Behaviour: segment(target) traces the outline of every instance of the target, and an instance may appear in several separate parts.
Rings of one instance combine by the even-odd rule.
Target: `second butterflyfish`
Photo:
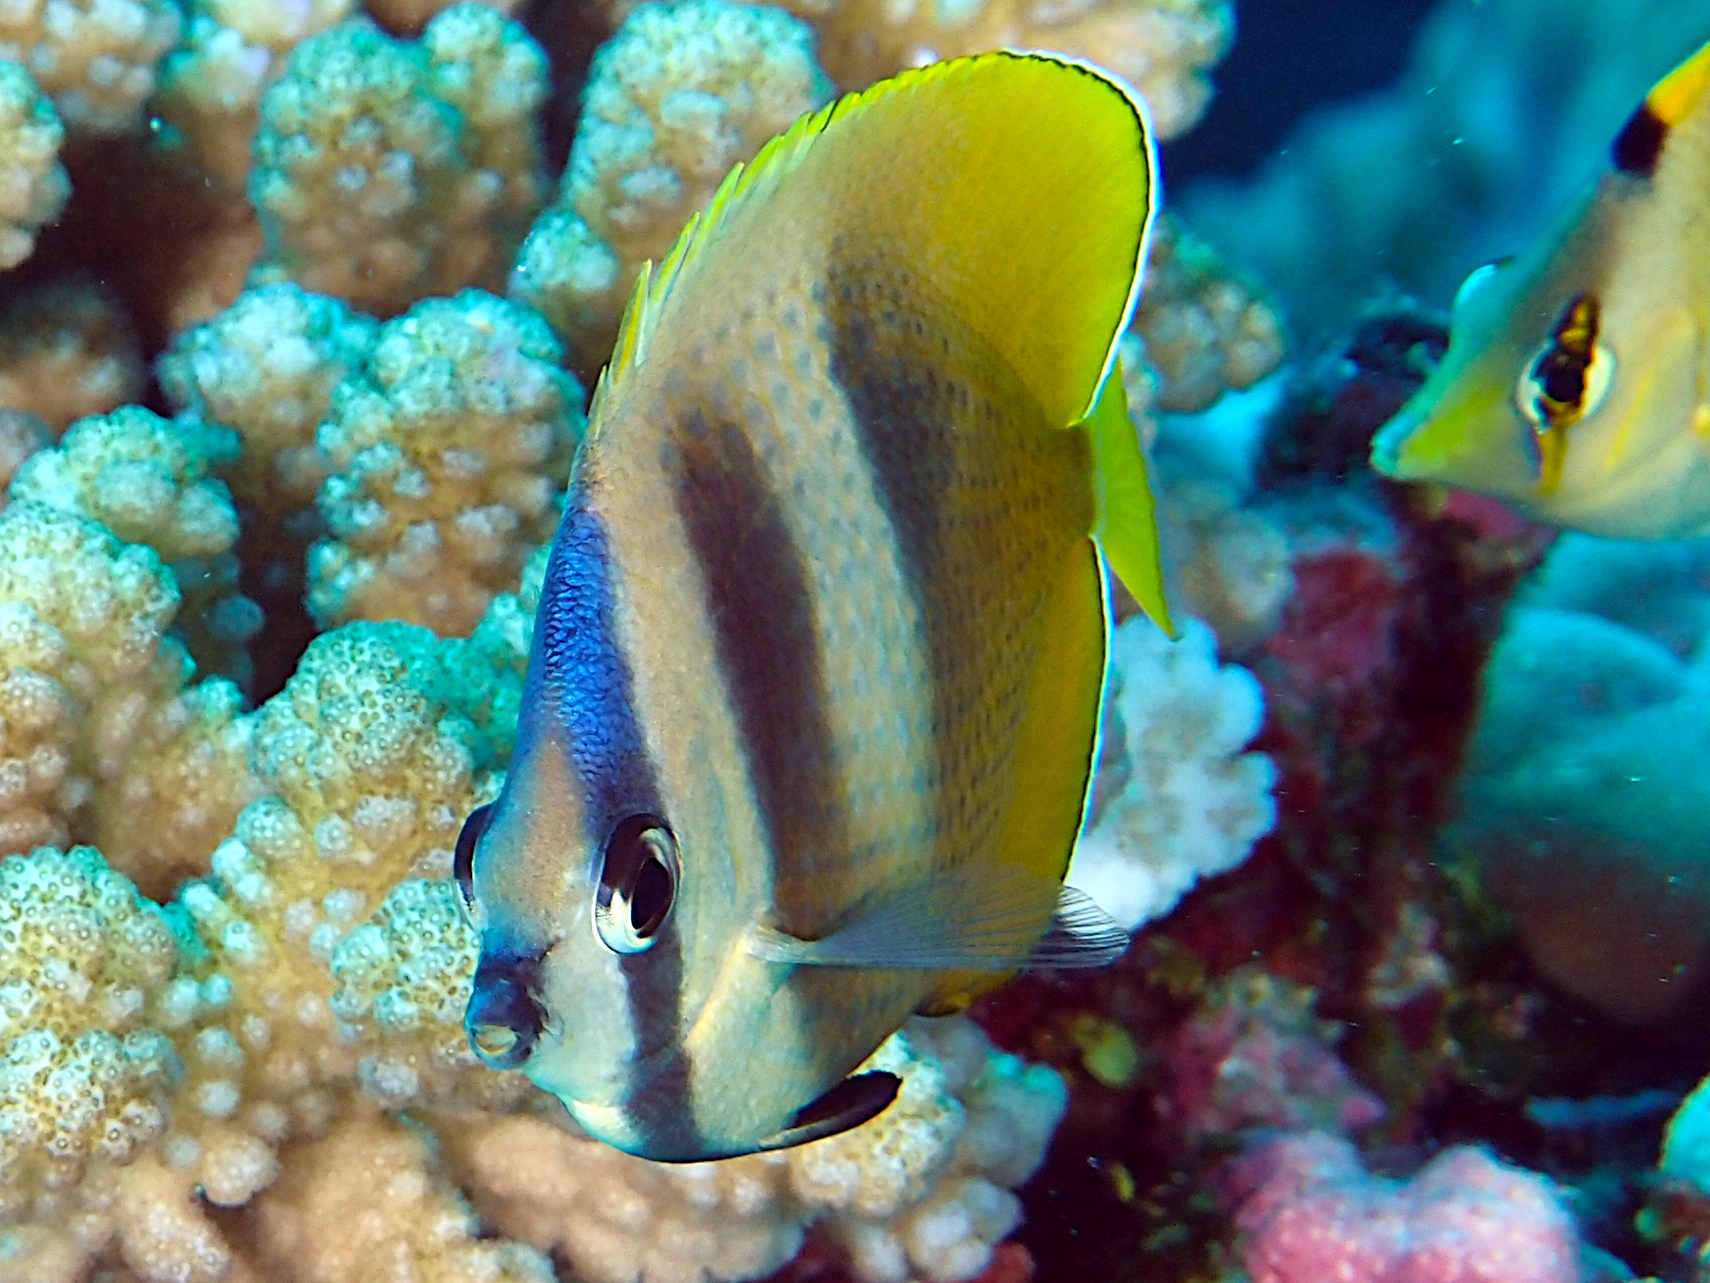
[[[513,762],[501,795],[467,822],[456,871],[482,946],[465,1024],[487,1065],[521,1069],[596,1138],[649,1159],[692,1161],[782,1147],[845,1130],[883,1110],[900,1086],[894,1074],[854,1071],[913,1011],[949,1011],[1033,958],[1057,965],[1103,964],[1127,945],[1122,930],[1061,883],[1086,811],[1107,657],[1107,561],[1153,618],[1166,622],[1146,468],[1123,399],[1114,346],[1133,312],[1154,200],[1155,166],[1143,109],[1131,91],[1097,69],[1053,56],[1002,52],[912,70],[806,117],[728,180],[660,266],[642,275],[594,403],[543,585]]]
[[[1374,441],[1372,460],[1378,470],[1398,479],[1438,481],[1500,497],[1539,520],[1606,536],[1662,539],[1710,534],[1710,48],[1708,44],[1655,86],[1614,138],[1608,169],[1545,237],[1518,258],[1480,269],[1465,281],[1454,304],[1449,350],[1439,368]]]

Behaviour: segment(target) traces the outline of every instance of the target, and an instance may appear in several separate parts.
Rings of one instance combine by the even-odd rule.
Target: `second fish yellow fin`
[[[1706,44],[1656,84],[1618,132],[1612,147],[1612,157],[1616,170],[1647,179],[1656,178],[1661,157],[1675,131],[1701,110],[1710,95],[1710,44]],[[1696,201],[1702,187],[1695,177],[1702,163],[1700,152],[1692,150],[1686,162],[1692,176],[1684,181]]]
[[[1673,127],[1679,125],[1702,105],[1710,94],[1710,44],[1706,44],[1655,85],[1646,98],[1645,106],[1664,126]]]
[[[1148,616],[1171,636],[1176,636],[1165,598],[1154,502],[1145,461],[1133,423],[1129,419],[1120,368],[1113,366],[1094,408],[1083,424],[1093,447],[1096,524],[1094,534],[1111,567]]]

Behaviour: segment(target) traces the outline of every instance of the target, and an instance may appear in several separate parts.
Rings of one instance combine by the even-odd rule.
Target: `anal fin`
[[[1049,930],[1027,961],[1027,970],[1099,968],[1115,962],[1126,952],[1131,940],[1129,933],[1083,892],[1074,887],[1064,886]]]
[[[890,1105],[900,1090],[902,1078],[886,1071],[870,1071],[844,1079],[798,1112],[787,1127],[761,1141],[756,1148],[761,1151],[782,1149],[839,1134],[872,1119]]]

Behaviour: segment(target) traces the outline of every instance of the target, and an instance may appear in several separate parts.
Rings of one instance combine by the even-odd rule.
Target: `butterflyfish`
[[[693,1161],[784,1147],[856,1126],[892,1101],[896,1075],[855,1070],[912,1012],[949,1010],[1023,964],[1100,965],[1121,953],[1127,936],[1061,881],[1086,810],[1106,664],[1108,563],[1155,618],[1166,621],[1146,468],[1124,403],[1114,347],[1133,310],[1153,205],[1155,161],[1140,101],[1108,74],[1056,56],[997,53],[912,70],[805,117],[729,179],[660,265],[642,274],[594,400],[540,598],[512,765],[498,800],[469,817],[454,864],[481,948],[465,1025],[485,1064],[522,1070],[595,1138],[652,1160]]]
[[[1499,497],[1539,520],[1605,536],[1666,539],[1710,534],[1710,48],[1708,44],[1656,85],[1614,138],[1607,169],[1547,236],[1517,258],[1478,269],[1463,284],[1454,304],[1447,355],[1417,394],[1376,436],[1371,456],[1376,469],[1398,479],[1437,481]]]

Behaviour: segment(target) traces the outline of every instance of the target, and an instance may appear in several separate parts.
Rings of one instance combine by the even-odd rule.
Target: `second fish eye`
[[[1586,354],[1564,354],[1558,343],[1553,342],[1543,347],[1521,376],[1515,391],[1516,405],[1536,432],[1543,433],[1553,429],[1564,429],[1597,411],[1606,399],[1614,378],[1616,363],[1613,353],[1601,343],[1594,342]]]
[[[651,947],[673,906],[680,870],[676,838],[664,821],[652,815],[637,814],[618,823],[607,843],[600,883],[596,893],[595,924],[601,941],[616,953],[639,953]]]
[[[1547,341],[1521,376],[1515,392],[1517,407],[1540,434],[1563,429],[1596,412],[1608,393],[1614,374],[1615,357],[1600,340],[1601,306],[1596,296],[1583,292],[1570,299],[1559,316]]]
[[[473,877],[473,859],[476,848],[490,821],[493,804],[489,803],[478,807],[468,816],[458,837],[454,853],[453,872],[460,895],[466,909],[472,909],[474,902]]]

